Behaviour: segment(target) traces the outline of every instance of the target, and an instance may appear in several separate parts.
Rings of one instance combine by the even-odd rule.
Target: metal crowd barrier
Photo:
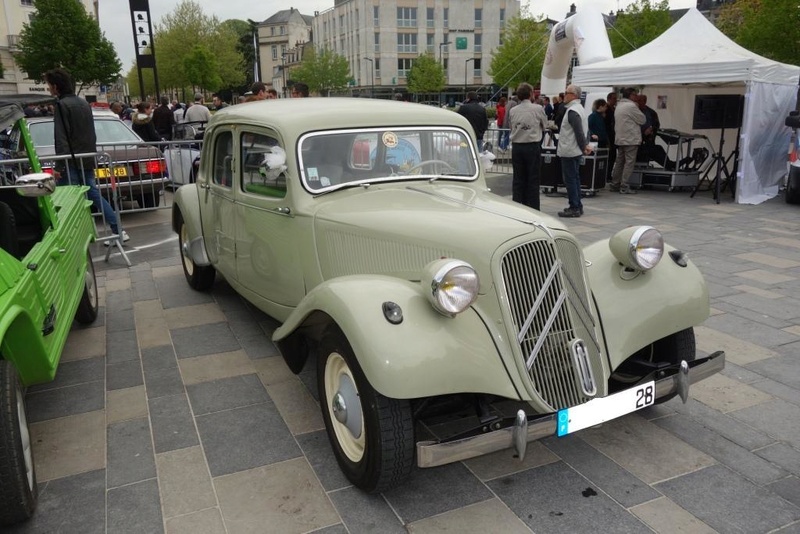
[[[493,174],[510,174],[513,172],[511,158],[511,153],[512,147],[509,139],[510,129],[502,128],[489,128],[484,134],[484,145],[495,157],[492,168],[489,172]]]

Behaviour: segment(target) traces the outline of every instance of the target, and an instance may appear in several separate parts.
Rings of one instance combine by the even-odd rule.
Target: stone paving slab
[[[727,194],[717,206],[708,195],[645,190],[632,197],[602,192],[584,200],[586,216],[567,222],[585,244],[606,237],[628,225],[647,223],[663,229],[667,242],[688,252],[710,283],[713,317],[696,330],[700,354],[726,349],[729,365],[723,374],[691,388],[686,406],[677,399],[564,439],[550,438],[530,446],[524,463],[503,452],[433,469],[415,471],[406,485],[378,495],[367,495],[351,486],[335,462],[320,415],[314,361],[297,377],[289,371],[269,337],[278,324],[243,300],[221,278],[207,294],[191,290],[185,282],[167,211],[157,213],[160,223],[129,227],[131,269],[115,256],[106,264],[99,249],[96,265],[102,305],[97,322],[71,332],[55,382],[30,389],[27,399],[40,488],[40,506],[33,520],[8,532],[126,532],[216,534],[247,532],[347,533],[536,532],[572,534],[578,532],[800,533],[800,305],[800,208],[776,199],[755,207],[733,204]],[[553,214],[567,203],[562,196],[542,196],[542,210]],[[509,196],[508,177],[497,177],[492,190]],[[138,248],[146,237],[173,238],[155,246]]]

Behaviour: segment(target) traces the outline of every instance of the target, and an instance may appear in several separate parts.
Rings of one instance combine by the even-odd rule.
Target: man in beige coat
[[[615,133],[615,143],[617,147],[616,159],[612,173],[612,182],[609,187],[611,191],[627,194],[636,193],[630,187],[628,182],[633,171],[638,149],[642,141],[641,127],[647,120],[637,104],[638,92],[635,88],[624,88],[622,92],[622,98],[618,102],[614,111]]]

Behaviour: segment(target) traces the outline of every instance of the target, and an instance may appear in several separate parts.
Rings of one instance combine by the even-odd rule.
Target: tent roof
[[[722,83],[756,81],[797,86],[800,76],[800,67],[781,63],[760,56],[738,45],[722,33],[696,9],[690,8],[686,14],[664,33],[643,47],[617,58],[574,68],[573,83],[584,86]]]

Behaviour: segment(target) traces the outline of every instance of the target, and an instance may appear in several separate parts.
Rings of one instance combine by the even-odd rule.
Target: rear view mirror
[[[55,179],[51,174],[42,172],[40,173],[33,173],[24,175],[17,178],[14,185],[21,196],[30,197],[36,197],[47,196],[51,194],[55,191],[56,184]]]

